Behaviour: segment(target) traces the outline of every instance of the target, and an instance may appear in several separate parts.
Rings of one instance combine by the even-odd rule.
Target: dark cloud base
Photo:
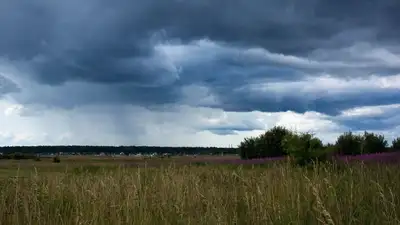
[[[375,0],[366,2],[359,0],[339,0],[271,1],[257,0],[249,2],[242,0],[227,1],[195,0],[184,1],[126,0],[111,3],[107,1],[70,1],[56,2],[47,0],[31,1],[18,1],[6,0],[0,2],[0,57],[10,60],[16,67],[23,65],[26,70],[23,78],[51,88],[51,91],[36,91],[21,89],[8,79],[0,75],[0,96],[11,93],[21,104],[39,104],[57,107],[69,108],[89,104],[129,104],[147,107],[180,104],[185,97],[182,90],[189,85],[201,85],[208,88],[209,94],[215,96],[219,103],[207,106],[231,111],[261,111],[276,112],[289,110],[301,113],[312,110],[334,116],[346,109],[359,106],[400,103],[400,91],[372,90],[354,94],[303,96],[299,93],[279,94],[271,89],[261,93],[245,88],[249,85],[266,82],[299,80],[305,76],[333,72],[343,77],[362,76],[375,73],[386,76],[400,71],[399,67],[378,65],[364,68],[334,68],[308,65],[308,61],[294,63],[252,58],[248,55],[240,57],[240,52],[250,48],[264,49],[267,53],[278,54],[289,61],[299,57],[305,59],[321,52],[349,47],[359,42],[371,43],[377,46],[399,46],[400,28],[398,24],[400,20],[400,3],[396,0]],[[167,58],[155,50],[155,45],[175,40],[180,42],[184,48],[201,39],[212,41],[222,48],[203,53],[212,59],[205,62],[193,62],[181,65],[166,65]],[[351,125],[363,127],[380,126],[375,121]],[[69,85],[74,82],[82,82],[81,86]],[[190,105],[199,105],[196,98]],[[227,51],[231,48],[241,51]],[[187,54],[186,58],[197,56]],[[213,132],[224,133],[221,129]]]

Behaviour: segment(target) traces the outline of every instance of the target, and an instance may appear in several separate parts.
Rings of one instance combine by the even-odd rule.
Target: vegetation
[[[397,138],[392,141],[392,149],[399,151],[400,149],[400,137]]]
[[[293,133],[284,127],[276,126],[257,137],[247,138],[242,142],[240,143],[238,148],[239,154],[243,159],[263,158],[268,157],[277,157],[287,155],[287,150],[286,152],[282,145],[282,142],[286,135],[292,134]]]
[[[363,134],[358,135],[351,132],[346,132],[338,137],[335,144],[331,144],[323,145],[321,140],[309,133],[301,133],[290,131],[282,127],[275,127],[256,137],[247,138],[239,144],[238,148],[239,154],[242,159],[248,159],[283,156],[288,155],[294,159],[299,165],[307,165],[315,162],[316,161],[328,161],[335,155],[354,155],[380,153],[391,151],[388,146],[388,143],[383,135],[366,132]],[[400,139],[398,138],[392,142],[392,149],[399,148]]]
[[[345,133],[339,136],[336,142],[335,146],[337,153],[344,155],[355,155],[360,154],[362,153],[363,139],[361,135],[356,135],[351,132],[345,132]]]
[[[0,147],[0,153],[9,154],[17,152],[22,153],[35,154],[42,153],[40,154],[64,152],[65,153],[77,153],[85,155],[98,154],[102,153],[109,154],[148,154],[155,153],[160,154],[167,153],[175,155],[190,154],[229,154],[236,153],[237,149],[233,148],[203,147],[170,147],[148,146],[76,146],[72,145],[70,146],[6,146]]]
[[[40,152],[76,152],[80,149],[86,149],[86,152],[139,153],[137,147],[87,147],[77,146],[45,147],[44,151],[37,147],[6,147],[6,153],[1,156],[0,166],[0,224],[18,224],[45,225],[62,224],[66,225],[79,224],[91,225],[126,224],[232,224],[247,225],[270,224],[274,225],[299,224],[309,225],[318,224],[400,224],[400,154],[395,152],[380,154],[375,154],[389,151],[388,144],[384,136],[366,132],[359,135],[347,132],[339,136],[335,143],[324,145],[320,139],[310,133],[302,133],[290,131],[282,127],[275,127],[259,136],[247,138],[240,144],[238,150],[241,158],[255,160],[241,160],[231,156],[176,156],[184,152],[196,154],[200,148],[161,148],[159,152],[150,147],[146,153],[167,153],[174,152],[172,157],[143,157],[125,156],[119,157],[97,156],[65,156],[61,154],[54,157],[40,158],[33,153]],[[392,142],[392,149],[398,148],[399,137]],[[218,149],[222,152],[231,152],[236,149]],[[264,161],[255,158],[273,157]],[[211,148],[200,152],[205,154]],[[206,161],[207,157],[216,161]],[[20,159],[32,159],[27,162]]]
[[[5,177],[0,180],[0,224],[64,225],[81,224],[89,225],[116,224],[124,225],[137,224],[145,225],[149,224],[208,224],[273,225],[302,224],[306,225],[321,224],[400,224],[400,183],[397,179],[400,175],[399,165],[382,165],[346,164],[339,171],[336,165],[325,164],[318,165],[313,171],[294,167],[286,163],[271,163],[271,167],[253,166],[247,168],[243,166],[201,165],[180,165],[169,162],[156,168],[135,168],[118,166],[113,160],[94,166],[95,162],[88,159],[76,165],[76,161],[62,159],[60,164],[53,164],[49,161],[34,162],[36,170],[23,163],[17,169],[14,164],[9,164],[7,171],[13,177]]]
[[[33,154],[16,152],[14,153],[4,154],[0,155],[0,159],[9,159],[16,160],[31,159],[35,159],[39,158],[35,155]]]
[[[293,157],[295,163],[301,166],[311,165],[312,163],[326,161],[327,159],[326,155],[326,151],[321,140],[317,138],[313,135],[309,133],[302,133],[298,134],[294,133],[290,133],[292,134],[286,135],[282,143],[282,147],[286,150],[289,155]]]
[[[386,152],[388,149],[388,143],[383,135],[373,134],[375,133],[369,133],[365,131],[364,133],[363,140],[363,146],[362,153],[365,154],[375,153]]]
[[[53,156],[53,163],[60,163],[61,161],[59,156],[55,156],[54,158]]]
[[[338,138],[336,144],[338,153],[346,155],[351,155],[364,154],[384,152],[388,151],[388,144],[383,135],[378,135],[373,133],[369,133],[365,131],[363,135],[356,135],[350,132],[345,133]]]
[[[250,137],[252,138],[245,138],[244,141],[241,142],[238,149],[239,149],[239,154],[242,159],[263,158],[262,157],[260,154],[260,149],[257,142],[259,141],[258,138],[254,137]]]

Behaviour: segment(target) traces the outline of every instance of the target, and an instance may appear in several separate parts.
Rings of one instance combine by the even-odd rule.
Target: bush
[[[363,140],[363,145],[362,152],[363,154],[370,153],[376,153],[385,152],[387,151],[388,143],[385,139],[383,135],[378,135],[373,133],[369,133],[365,131],[364,133]]]
[[[365,132],[363,134],[357,135],[347,131],[338,137],[335,144],[328,144],[324,146],[319,139],[308,133],[295,133],[283,127],[276,126],[257,137],[245,138],[238,147],[239,154],[242,159],[247,159],[273,157],[288,155],[302,159],[306,165],[310,159],[320,161],[327,157],[337,153],[341,155],[356,155],[368,153],[376,153],[388,151],[388,143],[383,135]],[[393,148],[400,149],[400,138],[396,138],[392,144]]]
[[[326,143],[328,144],[324,145],[325,148],[331,148],[335,147],[335,144],[330,143]]]
[[[375,133],[370,133],[365,131],[363,135],[356,135],[351,132],[346,132],[340,136],[338,138],[335,145],[339,154],[344,155],[355,155],[362,154],[377,153],[384,152],[388,151],[388,143],[383,135],[373,134]]]
[[[246,138],[239,144],[238,148],[239,154],[242,159],[248,159],[259,158],[274,157],[283,156],[287,154],[284,150],[282,146],[282,141],[286,135],[293,133],[286,128],[278,126],[276,126],[257,137]]]
[[[362,153],[363,145],[363,137],[360,135],[356,135],[351,132],[345,132],[345,133],[339,136],[335,144],[336,150],[339,154],[344,155],[355,155],[360,154]]]
[[[53,163],[60,163],[61,160],[60,160],[59,156],[55,156],[54,158],[53,156]]]
[[[392,141],[392,146],[391,146],[394,151],[400,151],[400,137],[398,137]]]
[[[260,152],[260,157],[277,157],[287,155],[287,153],[284,149],[282,145],[282,142],[287,135],[293,134],[294,133],[285,128],[280,126],[276,126],[266,132],[259,137],[257,147],[259,148]]]
[[[323,162],[328,160],[331,148],[325,147],[320,139],[316,138],[313,134],[308,133],[304,133],[298,134],[292,133],[294,134],[287,135],[282,142],[282,146],[290,157],[293,159],[296,164],[302,166],[306,166],[311,164],[315,162]]]
[[[0,159],[18,160],[33,159],[37,158],[36,157],[36,156],[32,154],[28,154],[16,152],[17,153],[11,153],[0,155]]]
[[[257,148],[256,143],[258,142],[257,137],[252,137],[250,138],[245,138],[244,141],[241,142],[238,147],[239,154],[242,159],[248,159],[257,158],[257,151],[256,153]]]

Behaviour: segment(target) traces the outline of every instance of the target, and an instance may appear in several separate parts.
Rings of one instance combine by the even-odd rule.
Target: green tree
[[[400,151],[400,137],[398,137],[392,141],[392,146],[391,146],[394,151]]]
[[[388,143],[383,135],[373,134],[375,133],[369,133],[365,131],[363,137],[363,146],[362,153],[366,154],[367,153],[374,153],[385,152],[387,151]]]
[[[295,163],[301,166],[305,166],[309,165],[314,162],[319,161],[324,161],[328,159],[328,152],[326,151],[328,148],[324,146],[321,140],[310,133],[302,133],[298,134],[293,132],[292,134],[286,135],[283,141],[282,140],[282,145],[285,150],[289,156],[293,157]]]
[[[339,136],[335,144],[336,150],[339,154],[344,155],[355,155],[360,154],[362,153],[363,145],[363,136],[359,135],[356,135],[351,132],[345,132],[345,133]]]
[[[258,146],[260,149],[260,156],[263,157],[275,157],[287,155],[287,154],[282,145],[283,138],[284,139],[287,135],[292,134],[292,132],[284,127],[280,126],[275,126],[260,136],[258,140]]]
[[[257,137],[246,138],[238,145],[239,155],[244,159],[261,158],[282,156],[288,154],[284,150],[282,146],[282,141],[286,135],[293,133],[285,128],[280,126],[276,126],[262,134]]]
[[[257,158],[257,146],[258,138],[256,137],[249,137],[251,138],[246,138],[239,144],[238,148],[239,154],[242,159],[250,159]]]

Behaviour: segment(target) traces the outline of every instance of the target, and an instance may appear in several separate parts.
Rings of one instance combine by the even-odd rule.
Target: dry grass
[[[31,224],[44,225],[54,225],[91,224],[95,225],[150,224],[160,225],[165,224],[225,224],[274,225],[303,224],[307,225],[318,224],[358,224],[362,225],[373,224],[400,224],[400,165],[354,165],[335,170],[332,166],[320,166],[314,171],[294,168],[286,164],[278,164],[268,168],[256,166],[252,168],[237,166],[177,166],[172,164],[158,168],[128,168],[105,166],[101,167],[92,163],[85,165],[81,162],[83,169],[73,168],[64,164],[53,166],[59,172],[39,171],[13,170],[13,177],[0,179],[0,225],[27,225]],[[18,178],[19,174],[24,174],[24,178]]]

